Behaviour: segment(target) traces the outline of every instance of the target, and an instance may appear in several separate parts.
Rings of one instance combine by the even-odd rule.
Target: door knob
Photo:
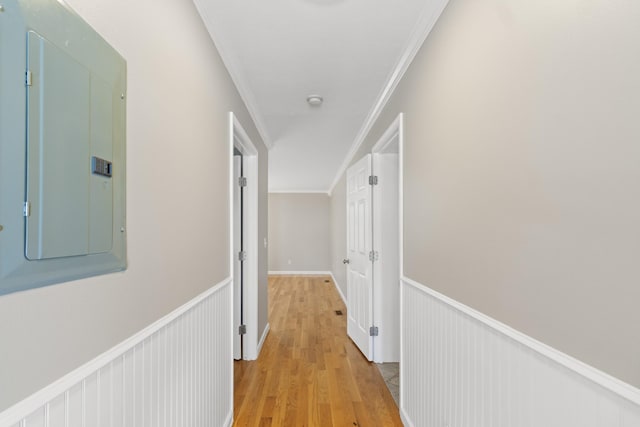
[[[343,264],[349,264],[350,262],[350,260],[348,259],[343,259]]]

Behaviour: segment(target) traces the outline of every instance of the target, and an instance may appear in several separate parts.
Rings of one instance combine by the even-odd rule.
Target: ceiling
[[[269,149],[269,192],[329,192],[365,135],[368,128],[435,21],[447,0],[262,0],[194,0],[197,7],[265,142]],[[308,104],[306,98],[314,93],[324,98],[323,104],[315,107]]]

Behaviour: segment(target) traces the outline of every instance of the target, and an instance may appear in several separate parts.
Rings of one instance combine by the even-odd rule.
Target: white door
[[[372,336],[370,336],[370,327],[372,327],[373,290],[372,283],[372,262],[369,257],[372,250],[371,204],[372,192],[369,180],[371,173],[371,155],[367,155],[347,170],[347,254],[348,258],[347,263],[347,331],[349,336],[368,360],[372,361],[373,355]]]
[[[373,223],[373,244],[377,257],[373,267],[373,279],[375,292],[374,301],[374,323],[379,329],[379,334],[374,341],[374,359],[375,363],[399,362],[400,352],[400,317],[399,228],[399,154],[392,152],[374,152],[373,157],[372,173],[378,177],[378,183],[372,187]]]
[[[231,156],[229,169],[231,190],[229,194],[230,228],[234,234],[230,241],[230,269],[233,273],[234,290],[233,295],[233,330],[233,355],[234,359],[253,360],[258,358],[259,338],[265,336],[268,324],[262,326],[263,330],[258,330],[258,307],[267,308],[267,296],[259,293],[258,268],[258,209],[259,205],[258,198],[259,179],[258,172],[259,155],[257,150],[232,112],[229,112],[229,147]],[[244,252],[244,261],[240,261],[238,252]],[[239,176],[243,176],[243,186],[239,184]],[[245,334],[239,335],[240,326],[242,326]]]
[[[234,258],[233,286],[234,284],[234,306],[233,310],[234,316],[234,350],[233,348],[234,359],[238,360],[242,359],[242,339],[243,335],[240,334],[240,327],[243,323],[243,306],[242,302],[243,296],[243,263],[238,254],[243,250],[243,205],[242,201],[243,191],[239,184],[239,180],[242,175],[242,166],[243,156],[234,153],[233,160],[234,183],[233,192],[233,200],[234,204],[233,209],[233,235],[234,249],[232,255]]]

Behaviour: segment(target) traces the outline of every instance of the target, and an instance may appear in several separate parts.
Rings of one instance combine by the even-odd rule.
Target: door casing
[[[374,359],[375,363],[400,362],[400,282],[402,262],[402,182],[403,136],[403,115],[400,114],[374,146],[372,150],[372,173],[378,177],[378,184],[373,186],[372,206],[373,210],[372,232],[374,249],[378,254],[378,258],[373,264],[373,282],[374,296],[373,319],[375,325],[379,327],[379,335],[374,338]]]
[[[246,253],[246,259],[243,266],[242,318],[246,327],[246,333],[242,339],[242,360],[256,360],[258,351],[258,222],[258,151],[233,112],[229,112],[229,187],[230,274],[234,276],[235,264],[238,260],[238,254],[234,246],[233,234],[235,217],[234,206],[234,193],[239,187],[234,175],[234,168],[233,161],[234,147],[242,153],[244,176],[247,180],[247,185],[244,189],[243,226],[243,248]],[[239,291],[237,278],[233,277],[234,284],[234,297],[230,303],[234,308],[234,324],[232,332],[234,339],[234,358],[240,357],[235,351],[239,346],[239,325],[235,322],[241,317],[237,315],[240,300],[235,297]]]

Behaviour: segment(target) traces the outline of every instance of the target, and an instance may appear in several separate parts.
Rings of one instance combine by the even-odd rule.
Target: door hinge
[[[247,257],[246,251],[240,251],[238,254],[238,260],[241,261],[246,261]]]
[[[379,332],[378,327],[373,326],[371,327],[370,328],[370,332],[369,330],[370,336],[378,336],[379,334]]]
[[[238,182],[239,186],[242,187],[246,187],[247,185],[247,178],[245,177],[239,177]]]
[[[369,185],[378,185],[378,176],[372,175],[373,176],[369,176]]]
[[[30,202],[26,201],[28,202],[24,202],[23,209],[23,216],[25,217],[29,217],[31,212],[31,206]]]
[[[239,335],[243,335],[246,334],[247,330],[246,332],[246,325],[240,325],[239,328]]]
[[[373,262],[373,261],[377,261],[379,258],[379,256],[377,251],[370,251],[369,254],[369,260]]]
[[[32,71],[30,70],[26,70],[25,77],[25,85],[28,86],[32,86],[33,84],[33,80]]]

